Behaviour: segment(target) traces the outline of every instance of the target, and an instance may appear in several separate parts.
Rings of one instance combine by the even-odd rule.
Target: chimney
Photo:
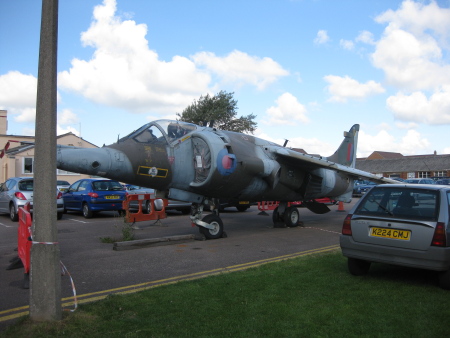
[[[5,135],[7,134],[7,128],[8,124],[7,117],[7,111],[5,110],[0,110],[0,134]]]

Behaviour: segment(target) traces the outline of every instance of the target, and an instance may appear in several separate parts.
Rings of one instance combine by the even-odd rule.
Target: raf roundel
[[[227,149],[222,149],[219,153],[217,157],[217,168],[221,175],[227,176],[234,172],[235,169],[237,164],[235,155],[233,154],[228,153]]]

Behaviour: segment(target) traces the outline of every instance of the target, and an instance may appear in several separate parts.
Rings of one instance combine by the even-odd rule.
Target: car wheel
[[[57,220],[61,220],[63,216],[63,212],[58,212],[57,215]]]
[[[367,274],[370,268],[371,262],[354,258],[348,258],[348,267],[349,271],[352,275],[359,276]]]
[[[11,221],[16,222],[18,221],[18,212],[17,214],[15,206],[16,205],[12,204],[10,206],[10,217]]]
[[[84,202],[82,210],[83,215],[86,219],[91,218],[92,218],[93,214],[93,213],[88,204]]]
[[[216,239],[222,237],[223,233],[223,223],[220,217],[214,214],[211,214],[206,216],[201,220],[204,222],[214,226],[214,229],[210,229],[202,227],[199,228],[200,233],[201,233],[208,239]]]
[[[293,206],[291,206],[285,211],[284,216],[284,221],[287,227],[297,227],[299,224],[300,216],[297,207]]]
[[[151,212],[151,202],[148,200],[146,200],[144,205],[143,208],[143,213],[146,214],[150,214]]]
[[[450,270],[446,270],[448,271],[439,272],[439,286],[443,289],[450,290]]]

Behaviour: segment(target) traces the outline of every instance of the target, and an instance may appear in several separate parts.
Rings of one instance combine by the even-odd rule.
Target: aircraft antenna
[[[286,146],[289,141],[288,139],[285,139],[285,141],[283,145],[283,147],[287,147]]]

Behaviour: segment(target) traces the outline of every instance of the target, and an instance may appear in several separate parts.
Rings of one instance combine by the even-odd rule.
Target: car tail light
[[[87,194],[92,198],[98,198],[99,195],[97,193],[91,192]]]
[[[342,233],[343,235],[347,235],[351,236],[352,235],[351,222],[352,215],[350,214],[348,214],[344,220],[342,229]]]
[[[445,227],[444,223],[440,222],[436,224],[436,226],[432,240],[431,245],[432,246],[446,247],[446,234]]]
[[[62,197],[62,192],[58,192],[57,197],[57,199],[61,199]]]
[[[19,192],[15,192],[15,197],[20,200],[27,200],[27,198],[22,194],[24,193]]]

